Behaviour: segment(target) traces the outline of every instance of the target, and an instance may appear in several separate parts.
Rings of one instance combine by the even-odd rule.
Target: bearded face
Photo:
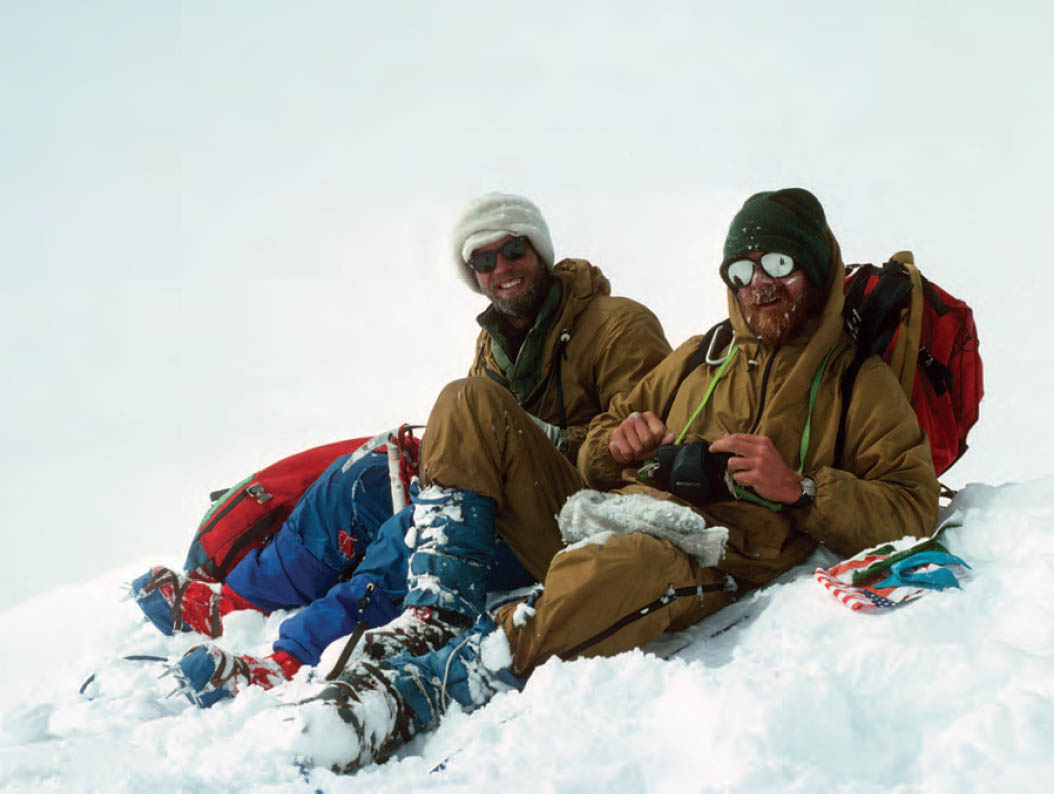
[[[539,266],[533,272],[522,277],[513,278],[523,280],[522,289],[515,282],[508,288],[493,286],[490,291],[484,289],[484,294],[491,300],[499,312],[511,318],[527,318],[534,319],[548,294],[549,286],[549,275],[544,266]]]
[[[551,278],[547,268],[540,260],[529,243],[522,257],[509,260],[499,254],[494,270],[474,275],[482,292],[505,317],[515,326],[519,327],[531,325],[548,294]],[[502,246],[510,240],[511,236],[476,250],[473,255],[485,252],[500,252]]]
[[[750,284],[738,290],[737,295],[740,307],[751,330],[767,343],[773,345],[782,344],[792,337],[818,308],[822,294],[807,278],[800,269],[783,278],[776,279],[767,275],[761,268],[757,268]]]

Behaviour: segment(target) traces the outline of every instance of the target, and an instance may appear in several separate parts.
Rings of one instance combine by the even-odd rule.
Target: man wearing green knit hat
[[[749,327],[762,339],[774,343],[781,342],[817,310],[824,295],[831,269],[832,253],[824,211],[816,197],[805,189],[789,188],[776,191],[760,192],[750,197],[733,219],[726,239],[720,272],[723,280],[735,294]]]

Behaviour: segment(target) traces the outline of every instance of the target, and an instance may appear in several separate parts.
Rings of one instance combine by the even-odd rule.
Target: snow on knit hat
[[[827,225],[823,208],[817,198],[807,190],[800,188],[788,188],[780,190],[760,192],[750,197],[732,220],[724,247],[724,259],[721,266],[721,277],[733,290],[726,271],[727,266],[752,251],[777,252],[791,256],[813,284],[823,288],[829,273],[832,255],[827,236]]]
[[[522,196],[499,193],[488,193],[472,201],[454,227],[452,242],[459,276],[476,292],[481,292],[468,261],[473,251],[498,241],[509,235],[526,237],[545,266],[551,271],[554,261],[554,250],[547,225],[539,209],[530,201]]]

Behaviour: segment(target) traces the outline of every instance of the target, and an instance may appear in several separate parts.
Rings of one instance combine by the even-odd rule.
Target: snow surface
[[[537,670],[522,692],[502,694],[473,715],[453,708],[436,731],[418,737],[393,760],[346,777],[302,765],[304,754],[323,759],[341,755],[344,727],[327,713],[297,711],[290,702],[319,690],[303,671],[291,686],[268,692],[253,688],[206,711],[165,693],[176,684],[169,678],[158,680],[159,664],[114,661],[113,654],[178,655],[200,640],[191,635],[164,639],[129,603],[115,604],[117,581],[138,572],[135,568],[46,594],[0,615],[0,638],[34,640],[33,648],[8,649],[2,660],[2,682],[21,685],[3,693],[0,745],[0,783],[6,791],[316,791],[805,791],[1046,791],[1054,780],[1054,613],[1048,590],[1054,578],[1054,477],[1021,484],[970,485],[952,503],[965,514],[963,526],[948,533],[949,548],[973,566],[959,590],[937,591],[888,613],[869,614],[849,612],[810,576],[813,566],[833,564],[831,552],[819,552],[807,566],[687,631],[665,636],[645,651],[610,658],[548,663]],[[226,646],[249,653],[267,653],[283,613],[266,618],[244,612],[227,618]],[[337,654],[337,643],[328,650],[318,671],[324,673]],[[81,696],[77,691],[92,671],[97,676]]]

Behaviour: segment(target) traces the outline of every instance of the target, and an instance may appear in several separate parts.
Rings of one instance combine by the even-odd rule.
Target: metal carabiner
[[[727,353],[722,357],[718,359],[714,357],[714,349],[717,344],[720,330],[715,330],[709,342],[705,360],[706,364],[712,366],[720,366],[727,360],[730,355],[732,350],[730,345]]]

